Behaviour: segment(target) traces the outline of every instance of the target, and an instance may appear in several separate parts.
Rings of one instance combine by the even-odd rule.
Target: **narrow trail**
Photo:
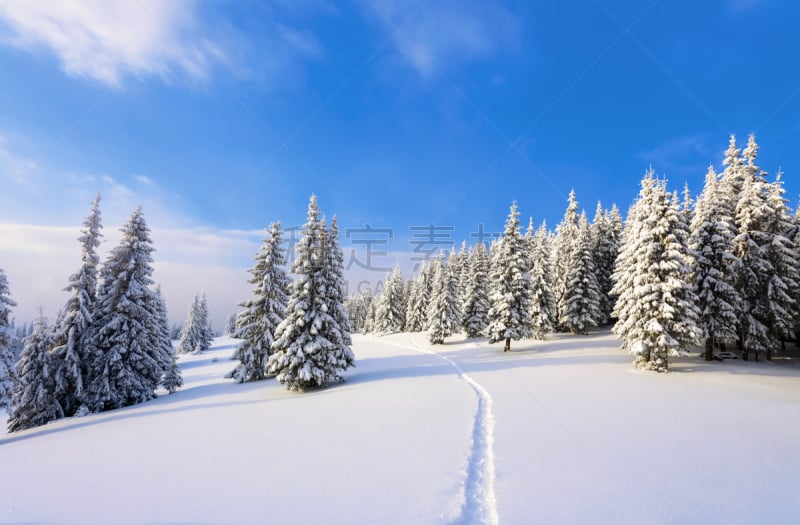
[[[443,360],[453,369],[459,379],[473,390],[477,399],[477,407],[474,416],[471,438],[471,448],[467,461],[464,486],[464,500],[460,515],[450,522],[450,525],[499,525],[499,519],[495,489],[495,464],[493,447],[495,422],[493,408],[493,399],[486,389],[463,371],[455,361],[430,349],[422,347],[409,338],[409,346],[385,340],[379,342],[428,354]]]

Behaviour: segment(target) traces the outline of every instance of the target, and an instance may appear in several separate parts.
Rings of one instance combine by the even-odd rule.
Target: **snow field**
[[[545,341],[517,341],[505,355],[501,346],[453,335],[443,345],[429,346],[425,333],[353,338],[358,368],[347,370],[345,384],[303,394],[290,392],[273,380],[238,385],[221,377],[236,364],[228,359],[235,341],[219,338],[210,351],[180,359],[186,385],[174,395],[125,409],[54,422],[43,427],[0,437],[0,523],[209,523],[423,523],[438,524],[617,523],[792,524],[800,514],[800,365],[789,362],[706,362],[696,357],[675,359],[669,375],[636,370],[611,333],[603,331],[587,336],[553,335]]]

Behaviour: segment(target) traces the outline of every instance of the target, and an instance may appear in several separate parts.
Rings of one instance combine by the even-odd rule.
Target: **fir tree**
[[[387,277],[382,296],[379,298],[375,314],[374,331],[380,334],[391,334],[403,331],[405,323],[406,304],[404,298],[404,284],[400,268],[396,267],[390,276]]]
[[[407,303],[406,320],[406,331],[415,332],[426,330],[428,326],[427,319],[427,308],[430,302],[432,286],[432,277],[429,265],[423,261],[420,267]]]
[[[479,243],[470,251],[465,294],[464,309],[462,315],[462,328],[469,338],[473,338],[483,335],[488,325],[488,312],[490,307],[489,296],[488,256],[483,243]]]
[[[505,341],[504,351],[509,351],[511,341],[529,337],[532,333],[532,325],[530,315],[531,286],[528,263],[523,239],[520,233],[519,215],[515,201],[511,207],[505,227],[504,235],[497,244],[495,257],[492,262],[491,284],[488,335],[490,343]]]
[[[275,331],[284,317],[288,298],[289,279],[282,267],[286,264],[283,246],[282,225],[278,222],[271,225],[268,236],[264,241],[261,250],[256,254],[255,264],[249,271],[252,276],[249,282],[254,285],[253,293],[254,298],[240,304],[243,309],[239,316],[239,325],[237,336],[243,340],[238,346],[237,353],[240,362],[230,375],[239,383],[263,379],[267,371],[266,366],[275,338]]]
[[[152,327],[159,326],[152,313],[153,293],[149,286],[153,284],[151,277],[153,270],[151,265],[153,248],[149,230],[142,214],[141,208],[137,208],[122,229],[122,237],[119,244],[108,256],[101,273],[102,281],[98,291],[95,314],[86,335],[88,363],[84,385],[87,391],[85,401],[89,409],[95,411],[109,410],[153,399],[163,371],[161,350],[153,345]]]
[[[171,342],[166,304],[159,285],[151,297],[151,312],[156,322],[151,328],[152,344],[156,351],[162,372],[160,385],[171,394],[183,385],[182,375],[176,359],[176,354]]]
[[[345,344],[341,329],[329,311],[330,299],[326,289],[333,284],[328,277],[331,273],[329,266],[331,259],[325,253],[329,244],[324,222],[321,216],[316,197],[312,195],[309,202],[307,222],[303,225],[302,236],[297,245],[297,255],[291,270],[299,277],[291,285],[291,294],[286,310],[286,316],[276,330],[273,352],[268,361],[268,371],[276,375],[278,380],[292,390],[303,390],[343,381],[341,373],[354,364],[354,356],[349,347]]]
[[[208,323],[208,317],[207,302],[205,296],[195,295],[193,301],[182,329],[180,339],[178,345],[177,352],[181,354],[190,353],[197,353],[208,349],[212,340],[212,336],[210,327]],[[242,332],[238,331],[237,337],[243,338]],[[244,314],[240,314],[240,319]]]
[[[613,283],[611,278],[619,248],[619,236],[621,232],[621,220],[615,207],[610,211],[604,211],[599,201],[591,229],[593,259],[598,287],[600,291],[600,316],[597,320],[597,324],[606,324],[610,322],[611,311],[613,310],[613,301],[610,294]],[[619,231],[615,226],[615,220],[619,220]]]
[[[738,326],[738,309],[739,297],[734,287],[739,261],[733,254],[733,240],[736,234],[733,218],[733,211],[730,207],[728,199],[723,198],[719,182],[713,167],[709,166],[703,191],[696,202],[694,215],[692,223],[689,247],[693,260],[693,287],[698,300],[697,306],[700,314],[698,324],[705,342],[705,359],[710,362],[713,358],[713,350],[715,343],[736,339]]]
[[[458,277],[445,261],[443,252],[439,259],[435,261],[431,302],[428,311],[428,335],[430,344],[443,344],[445,338],[455,333],[458,328],[457,309]]]
[[[554,286],[556,299],[557,319],[563,319],[567,308],[566,297],[569,263],[577,234],[580,220],[578,203],[573,188],[568,195],[568,205],[563,218],[555,230],[557,234],[554,249]],[[559,324],[558,330],[567,329]]]
[[[555,298],[553,292],[550,250],[548,243],[548,233],[544,222],[533,237],[530,258],[530,274],[531,284],[530,313],[533,337],[540,340],[545,338],[546,334],[553,331],[555,314]]]
[[[16,375],[15,367],[16,357],[13,347],[16,337],[12,326],[11,309],[17,304],[9,297],[10,293],[8,283],[4,271],[0,268],[0,409],[6,409],[10,406]]]
[[[69,278],[69,284],[65,290],[71,294],[62,311],[61,320],[56,326],[55,346],[53,358],[56,387],[56,396],[66,416],[72,416],[83,402],[83,378],[88,357],[85,352],[83,337],[91,324],[95,307],[99,258],[96,251],[100,244],[102,223],[99,206],[100,198],[99,193],[94,199],[90,213],[83,223],[84,228],[79,239],[82,249],[82,264],[79,270]]]
[[[332,284],[328,288],[328,310],[338,325],[341,333],[343,345],[348,347],[352,345],[351,333],[352,327],[345,304],[347,287],[344,276],[344,256],[339,243],[339,231],[337,217],[334,214],[327,237],[328,243],[327,247],[329,278]]]
[[[558,323],[573,334],[585,333],[588,327],[595,326],[602,317],[600,306],[600,299],[601,293],[598,285],[592,247],[591,230],[586,216],[583,212],[580,217],[579,225],[568,262],[563,300],[565,306]]]
[[[205,351],[210,348],[214,338],[214,332],[211,323],[207,297],[204,292],[199,303],[197,321],[199,328],[199,333],[198,346],[195,350],[195,352]]]
[[[371,303],[372,303],[372,297],[369,293],[363,292],[357,296],[352,297],[346,302],[346,306],[349,318],[351,322],[351,329],[355,332],[365,333],[365,328],[367,313]]]
[[[223,335],[230,337],[233,337],[236,332],[236,325],[237,313],[231,313],[226,320],[226,322],[224,330]]]
[[[664,372],[668,371],[670,356],[683,355],[698,339],[696,299],[690,284],[690,269],[687,244],[688,231],[677,204],[666,188],[666,182],[655,179],[651,168],[645,175],[638,199],[631,209],[623,237],[623,242],[613,278],[615,283],[612,293],[618,297],[614,315],[619,319],[612,331],[623,341],[623,348],[637,356],[635,363],[638,367]]]
[[[788,212],[780,171],[775,181],[767,186],[767,199],[766,203],[768,211],[767,222],[765,226],[766,232],[771,238],[771,242],[766,246],[765,255],[772,269],[767,285],[767,301],[766,322],[772,345],[767,348],[766,358],[771,361],[773,348],[777,347],[783,341],[791,337],[797,312],[796,299],[800,285],[797,266],[800,255],[789,238],[792,227],[792,220]]]
[[[17,365],[18,373],[18,382],[15,388],[12,403],[11,415],[8,421],[8,432],[13,432],[39,426],[56,419],[64,417],[64,413],[54,394],[55,386],[52,375],[52,356],[50,351],[53,347],[53,333],[43,315],[40,311],[33,333],[26,340],[20,360]]]

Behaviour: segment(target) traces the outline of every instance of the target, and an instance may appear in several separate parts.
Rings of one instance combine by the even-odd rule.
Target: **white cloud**
[[[393,35],[398,28],[399,32],[391,42],[407,63],[423,76],[429,76],[438,69],[446,70],[452,66],[472,61],[490,59],[505,48],[517,45],[522,23],[511,12],[489,0],[475,0],[428,2],[424,3],[399,0],[363,0],[368,18],[379,22],[387,35]]]
[[[190,1],[133,0],[61,0],[57,2],[42,0],[1,0],[0,15],[10,34],[6,39],[11,44],[26,49],[47,48],[57,55],[65,71],[70,75],[94,79],[111,86],[119,86],[125,76],[156,76],[169,79],[182,75],[201,81],[206,80],[215,65],[226,58],[218,43],[203,37],[194,13],[195,3]]]

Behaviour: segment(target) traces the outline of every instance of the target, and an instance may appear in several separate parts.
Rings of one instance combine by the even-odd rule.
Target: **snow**
[[[209,351],[179,358],[186,385],[177,392],[137,406],[54,422],[39,428],[0,437],[0,523],[418,523],[422,524],[523,523],[794,523],[800,511],[800,460],[796,457],[800,434],[800,365],[798,361],[754,362],[734,361],[706,362],[696,356],[673,359],[668,375],[636,370],[608,330],[586,336],[556,335],[544,341],[518,340],[505,355],[501,346],[453,335],[443,345],[429,346],[425,333],[353,337],[357,367],[344,373],[346,383],[306,393],[289,392],[274,380],[237,384],[222,377],[236,364],[229,359],[237,340],[219,337]]]

